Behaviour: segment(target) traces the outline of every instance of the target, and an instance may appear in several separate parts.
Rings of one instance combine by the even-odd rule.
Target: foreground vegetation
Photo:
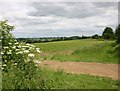
[[[34,76],[30,81],[30,83],[27,83],[28,81],[29,80],[23,79],[26,80],[26,83],[21,83],[19,82],[22,82],[22,80],[20,81],[16,80],[16,75],[15,75],[11,73],[9,73],[9,75],[4,74],[3,81],[5,81],[8,83],[3,82],[3,85],[2,85],[4,89],[25,89],[23,88],[29,89],[27,88],[32,89],[59,89],[57,88],[62,89],[74,89],[72,88],[77,89],[117,89],[118,87],[118,82],[117,80],[113,80],[109,78],[100,77],[96,76],[93,76],[85,74],[80,74],[82,75],[75,74],[65,73],[61,70],[60,69],[57,71],[50,70],[42,68],[43,69],[39,68],[37,71],[37,75]],[[21,87],[16,88],[16,84],[18,84],[18,82],[20,86]],[[17,73],[16,74],[19,72],[15,71],[13,71]]]
[[[118,87],[118,82],[117,80],[113,80],[109,78],[106,78],[97,76],[93,76],[86,74],[82,74],[80,75],[76,74],[72,74],[63,72],[63,70],[59,69],[57,71],[49,70],[46,68],[47,69],[43,69],[41,70],[42,74],[43,78],[44,76],[44,88],[49,88],[54,89],[52,88],[57,89],[55,88],[64,89],[72,89],[72,88],[76,89],[80,88],[78,89],[117,89]]]
[[[39,55],[39,53],[36,58],[39,59],[39,57],[40,57],[45,60],[50,60],[67,61],[74,61],[81,62],[79,61],[86,62],[93,62],[110,63],[118,63],[118,51],[116,50],[116,46],[114,46],[114,42],[116,41],[110,41],[104,40],[106,41],[101,41],[93,39],[86,39],[82,40],[78,40],[64,41],[56,42],[40,43],[34,43],[34,45],[40,48],[41,48],[41,49],[43,53]]]

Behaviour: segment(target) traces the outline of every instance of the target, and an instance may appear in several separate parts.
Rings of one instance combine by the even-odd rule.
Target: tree
[[[114,33],[112,28],[110,27],[106,27],[103,32],[102,37],[105,39],[113,39],[114,37]]]
[[[99,37],[99,35],[97,34],[93,35],[92,34],[92,39],[98,39]]]
[[[116,42],[120,44],[120,24],[116,27],[115,34]]]

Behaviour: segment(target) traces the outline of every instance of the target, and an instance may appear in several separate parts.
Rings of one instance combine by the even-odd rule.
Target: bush
[[[102,35],[103,38],[106,39],[114,39],[114,33],[112,28],[110,27],[106,27],[103,32]]]
[[[120,23],[116,28],[115,32],[116,42],[116,43],[120,44]]]
[[[3,89],[23,89],[27,88],[28,89],[36,87],[35,80],[36,82],[36,77],[38,77],[36,71],[37,73],[37,68],[35,63],[33,62],[34,54],[32,54],[36,52],[36,51],[40,53],[40,51],[38,47],[37,49],[34,45],[22,43],[17,42],[13,36],[10,32],[14,29],[14,26],[11,25],[6,22],[8,21],[1,21],[0,24],[0,30],[2,31],[2,35],[0,41],[2,40],[2,53],[1,51],[2,57],[2,72],[3,70],[2,74],[3,78],[2,76],[2,85]],[[32,83],[32,87],[31,85]],[[40,86],[39,88],[41,88]]]

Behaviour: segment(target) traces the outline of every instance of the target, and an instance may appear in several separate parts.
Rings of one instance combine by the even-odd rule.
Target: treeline
[[[80,36],[76,36],[66,37],[50,37],[36,38],[17,38],[16,37],[17,41],[21,42],[30,43],[37,43],[48,42],[59,41],[72,40],[85,39],[102,39],[102,36],[101,36],[97,34],[96,34],[92,36],[82,36],[84,35]]]
[[[72,36],[70,37],[50,37],[36,38],[17,38],[16,37],[17,41],[21,42],[30,43],[37,43],[48,42],[59,41],[72,40],[83,39],[87,39],[91,37],[87,36],[81,36],[83,37],[79,36]]]

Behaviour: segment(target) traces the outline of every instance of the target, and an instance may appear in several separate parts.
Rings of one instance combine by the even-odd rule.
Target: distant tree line
[[[34,43],[40,43],[47,42],[60,41],[71,40],[86,39],[93,39],[108,40],[116,40],[116,43],[120,43],[120,23],[116,28],[114,33],[113,29],[110,27],[106,27],[103,31],[102,35],[95,34],[91,36],[87,36],[81,35],[83,36],[78,36],[64,37],[50,37],[36,38],[16,38],[19,42]]]
[[[21,42],[30,43],[39,43],[48,42],[59,41],[72,40],[83,39],[87,39],[91,37],[87,36],[81,36],[83,37],[79,36],[72,36],[70,37],[50,37],[36,38],[17,38],[16,37],[17,41]]]

